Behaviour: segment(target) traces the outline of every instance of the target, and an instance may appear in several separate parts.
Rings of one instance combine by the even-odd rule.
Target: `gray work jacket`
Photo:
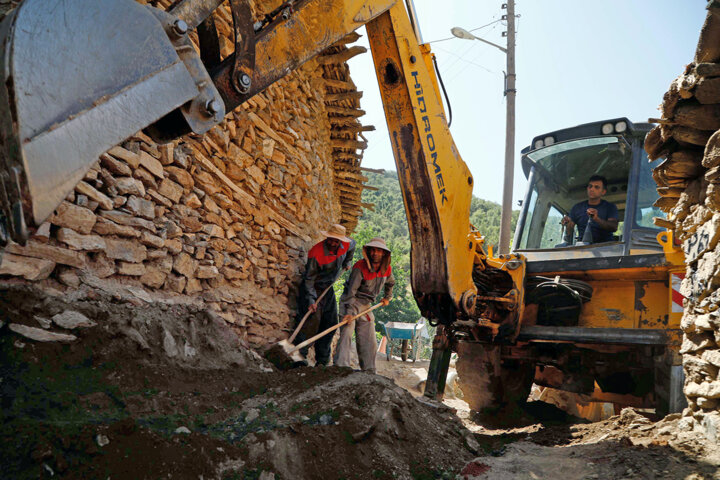
[[[343,293],[340,299],[341,308],[344,314],[356,314],[368,308],[375,300],[381,290],[384,290],[383,298],[390,300],[395,282],[391,266],[387,265],[386,269],[382,271],[374,271],[369,267],[366,259],[362,259],[354,264],[351,274],[345,284]]]
[[[353,258],[356,242],[351,239],[350,243],[342,242],[336,253],[332,255],[328,250],[324,241],[317,243],[308,253],[308,257],[305,270],[302,281],[304,285],[308,303],[311,304],[315,302],[320,292],[336,281],[341,271],[349,265]]]

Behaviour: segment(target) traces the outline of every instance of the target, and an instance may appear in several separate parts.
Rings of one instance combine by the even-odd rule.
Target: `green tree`
[[[499,204],[473,197],[471,201],[470,216],[470,222],[485,238],[485,247],[494,246],[496,252],[499,238],[502,208]],[[514,231],[519,215],[519,211],[512,211],[511,231]]]

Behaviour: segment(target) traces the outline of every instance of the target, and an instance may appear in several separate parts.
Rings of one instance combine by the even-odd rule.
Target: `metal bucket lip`
[[[2,73],[12,81],[3,82],[8,88],[5,108],[14,113],[12,125],[2,125],[4,135],[17,147],[3,152],[6,157],[0,169],[8,173],[12,167],[21,173],[21,186],[5,185],[13,190],[7,211],[22,203],[26,224],[39,225],[51,214],[105,151],[198,96],[198,86],[178,53],[176,41],[169,38],[165,26],[171,16],[165,12],[127,0],[74,0],[70,2],[53,2],[54,8],[48,10],[45,0],[26,0],[2,24]]]
[[[149,8],[132,1],[104,0],[76,0],[58,3],[54,9],[48,9],[47,0],[25,0],[16,11],[10,40],[10,72],[13,78],[18,121],[18,133],[22,142],[31,141],[36,136],[125,90],[146,78],[179,62],[179,58],[159,21]],[[123,17],[132,21],[117,21]]]

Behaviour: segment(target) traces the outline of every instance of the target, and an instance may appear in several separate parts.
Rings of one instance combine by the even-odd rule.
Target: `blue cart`
[[[403,362],[408,359],[410,351],[412,351],[412,362],[416,361],[419,348],[418,344],[425,324],[423,318],[417,323],[391,322],[384,323],[385,335],[387,339],[386,350],[387,359],[390,361],[394,351],[400,356]]]

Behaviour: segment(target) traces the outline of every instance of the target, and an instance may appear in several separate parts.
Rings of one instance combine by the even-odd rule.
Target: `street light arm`
[[[474,39],[485,43],[495,47],[502,51],[503,53],[507,53],[507,49],[503,47],[489,41],[483,39],[479,37],[473,35]]]
[[[474,35],[468,31],[460,27],[451,27],[451,33],[458,38],[465,39],[478,40],[485,43],[490,45],[500,50],[504,53],[507,53],[507,49],[494,43],[481,38]]]

